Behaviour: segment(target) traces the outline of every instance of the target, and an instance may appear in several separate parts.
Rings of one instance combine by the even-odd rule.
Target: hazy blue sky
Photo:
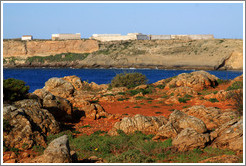
[[[65,3],[61,4],[57,3],[5,3],[3,6],[3,38],[19,38],[23,35],[33,35],[34,38],[38,38],[51,39],[51,34],[58,33],[81,33],[82,38],[89,38],[92,34],[117,33],[124,35],[128,33],[140,32],[146,34],[213,34],[217,38],[243,38],[243,4],[221,3],[185,3],[180,3],[172,4],[164,3],[152,4],[101,4]]]

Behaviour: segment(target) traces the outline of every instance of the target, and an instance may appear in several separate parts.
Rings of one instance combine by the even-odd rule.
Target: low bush
[[[218,99],[214,98],[210,98],[209,101],[213,103],[218,102],[219,102]]]
[[[146,76],[140,73],[135,72],[133,73],[124,73],[118,74],[111,80],[110,87],[124,87],[131,88],[135,87],[139,85],[142,85],[147,83],[147,79]]]
[[[188,103],[186,102],[191,99],[186,98],[178,98],[178,101],[181,103]]]
[[[26,98],[29,90],[29,86],[26,86],[24,81],[12,78],[8,78],[10,79],[4,79],[3,82],[3,88],[4,100],[9,101],[15,101],[20,100]]]
[[[237,81],[235,82],[230,86],[227,88],[227,91],[239,89],[243,89],[243,82],[241,81]]]

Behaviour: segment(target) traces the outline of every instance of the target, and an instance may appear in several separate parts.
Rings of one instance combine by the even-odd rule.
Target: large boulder
[[[172,145],[176,147],[179,151],[186,151],[191,150],[197,148],[204,148],[207,142],[209,142],[209,134],[203,134],[199,133],[195,130],[191,128],[186,128],[180,132],[172,141]]]
[[[72,161],[72,159],[70,153],[70,148],[67,134],[62,136],[52,141],[44,151],[43,155],[39,156],[35,158],[30,162],[34,163],[71,163]]]
[[[84,111],[86,118],[95,119],[93,120],[98,119],[102,117],[108,116],[108,115],[107,111],[106,113],[102,106],[96,103],[92,103],[88,101],[84,100],[79,100],[81,101],[76,102],[75,106],[78,107],[78,110],[83,111]]]
[[[4,128],[3,133],[3,137],[4,145],[9,148],[17,148],[21,150],[29,149],[34,145],[46,146],[45,140],[47,135],[52,134],[57,134],[60,130],[59,124],[48,110],[40,108],[40,103],[34,100],[26,100],[20,101],[16,103],[17,107],[10,105],[4,105],[3,110]],[[23,106],[22,108],[19,106]]]
[[[195,131],[199,133],[203,133],[207,131],[206,125],[205,125],[203,121],[197,118],[192,116],[188,116],[188,115],[178,110],[176,110],[171,114],[170,114],[168,123],[162,126],[158,129],[158,133],[156,135],[153,139],[155,140],[160,139],[175,138],[183,129],[190,128],[194,129]]]
[[[57,120],[62,121],[71,120],[73,115],[73,108],[71,103],[67,100],[63,98],[59,97],[57,97],[52,94],[48,91],[44,89],[39,89],[33,92],[35,94],[42,99],[42,104],[44,108],[49,110],[55,117]]]
[[[230,121],[224,124],[218,128],[210,134],[212,142],[212,147],[219,148],[223,148],[230,149],[236,151],[243,151],[243,118],[239,119],[241,120],[235,119]]]
[[[238,117],[237,113],[234,111],[230,110],[226,110],[222,112],[219,108],[209,107],[205,107],[204,105],[201,105],[197,106],[193,106],[189,108],[181,110],[183,112],[188,115],[193,116],[197,118],[202,120],[206,125],[206,127],[210,130],[214,129],[227,122]]]
[[[167,119],[166,118],[162,116],[154,117],[149,117],[138,114],[133,117],[124,117],[120,122],[116,122],[114,126],[109,132],[110,135],[117,135],[117,130],[121,130],[125,132],[126,134],[133,133],[136,131],[140,131],[146,134],[154,134],[158,131],[159,127],[160,127],[166,123],[167,123]]]
[[[178,76],[174,78],[168,83],[167,84],[165,88],[166,90],[175,87],[190,87],[194,89],[195,90],[201,90],[205,88],[211,87],[215,87],[218,84],[217,81],[218,78],[216,76],[212,75],[207,72],[203,71],[194,71],[196,72],[188,73],[183,73],[178,75]]]
[[[67,98],[72,96],[74,92],[74,90],[75,90],[73,86],[70,82],[63,80],[64,79],[53,77],[55,78],[50,78],[46,83],[45,81],[45,85],[44,89],[45,89],[53,94],[53,95],[58,96],[63,98]]]

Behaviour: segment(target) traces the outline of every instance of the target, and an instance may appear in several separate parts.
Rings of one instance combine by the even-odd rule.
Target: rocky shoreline
[[[218,162],[225,163],[230,162],[237,163],[242,161],[243,147],[243,114],[240,112],[243,92],[242,86],[243,75],[229,81],[224,81],[204,71],[197,71],[190,73],[183,73],[177,76],[146,85],[142,85],[132,88],[120,87],[110,88],[108,84],[87,83],[76,76],[68,76],[61,78],[50,78],[42,89],[38,89],[32,93],[25,99],[8,103],[4,102],[3,111],[4,124],[5,128],[3,134],[4,147],[3,162],[8,163],[48,163],[95,162],[99,163],[118,162],[122,161],[121,155],[125,156],[138,155],[138,160],[131,158],[124,162],[158,162],[162,163],[181,162],[176,157],[183,154],[200,156],[195,160],[190,162]],[[136,142],[144,138],[142,147],[153,148],[150,157],[146,158],[144,150],[128,149],[122,147],[125,143],[115,145],[117,139],[123,137],[124,141],[135,137],[134,134],[139,134]],[[96,142],[105,139],[106,143]],[[84,139],[85,143],[78,143]],[[164,154],[164,158],[157,154]],[[162,145],[165,147],[156,148]],[[107,144],[111,146],[105,148]]]

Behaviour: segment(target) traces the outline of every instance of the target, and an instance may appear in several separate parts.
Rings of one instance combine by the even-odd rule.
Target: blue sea
[[[127,72],[139,72],[147,76],[148,83],[153,83],[162,79],[172,77],[182,73],[190,73],[196,70],[172,70],[150,69],[83,69],[61,68],[34,68],[36,69],[31,68],[9,69],[5,68],[7,69],[3,69],[3,75],[4,79],[11,78],[19,79],[25,81],[30,87],[30,92],[43,88],[47,80],[53,77],[61,77],[75,75],[81,78],[83,81],[94,82],[98,84],[106,84],[110,83],[113,77],[117,74]],[[216,76],[221,79],[233,79],[238,76],[242,75],[244,73],[241,71],[206,71]]]

